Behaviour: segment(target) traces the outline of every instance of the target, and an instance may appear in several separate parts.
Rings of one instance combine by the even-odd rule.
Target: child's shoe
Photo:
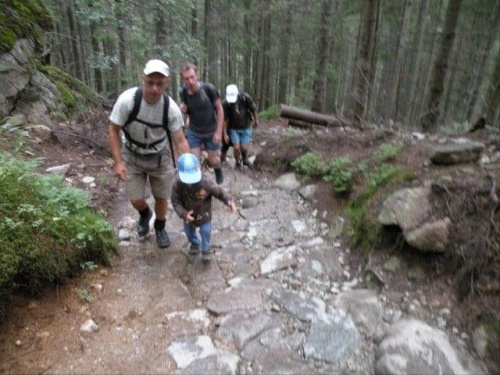
[[[212,252],[210,249],[206,251],[202,251],[202,261],[207,262],[211,260],[212,258]]]
[[[190,255],[197,255],[199,253],[200,249],[199,245],[196,245],[191,243],[189,249],[189,251],[188,251]]]

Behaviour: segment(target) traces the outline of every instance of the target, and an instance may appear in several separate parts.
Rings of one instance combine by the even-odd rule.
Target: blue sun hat
[[[199,162],[196,156],[190,153],[185,153],[180,156],[178,160],[178,165],[179,179],[183,182],[189,184],[193,184],[199,182],[201,179],[202,174],[201,173],[201,167]]]

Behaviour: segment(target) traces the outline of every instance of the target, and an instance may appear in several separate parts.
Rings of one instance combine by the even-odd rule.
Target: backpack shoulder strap
[[[212,103],[213,105],[215,101],[215,99],[213,96],[213,93],[209,86],[204,82],[200,85],[202,85],[202,88],[205,92],[209,98]]]
[[[142,87],[138,87],[134,95],[134,105],[132,110],[124,126],[128,125],[128,124],[136,119],[139,112],[142,98]]]
[[[170,99],[168,95],[164,93],[163,96],[164,103],[163,104],[163,122],[162,120],[163,127],[167,135],[168,140],[169,144],[174,168],[176,168],[175,156],[174,154],[173,145],[169,128],[168,127],[168,116],[170,103]]]
[[[187,101],[187,89],[183,86],[180,91],[179,94],[181,101],[185,103],[186,105]]]

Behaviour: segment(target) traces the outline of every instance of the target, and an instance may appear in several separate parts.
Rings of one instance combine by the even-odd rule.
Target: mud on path
[[[110,163],[101,155],[73,140],[65,142],[64,152],[56,152],[60,142],[37,150],[46,155],[48,166],[73,162],[68,177],[76,186],[84,175],[99,176],[97,186],[93,191],[93,206],[107,210],[116,231],[126,229],[132,237],[120,243],[121,257],[113,259],[111,269],[87,270],[82,276],[37,299],[18,299],[13,303],[9,318],[0,325],[0,373],[58,373],[62,374],[115,373],[235,373],[242,374],[277,373],[374,373],[377,346],[389,326],[403,318],[415,318],[445,329],[453,345],[464,357],[463,370],[484,369],[473,360],[474,355],[468,334],[467,319],[445,276],[428,275],[418,283],[405,277],[412,256],[403,259],[402,271],[388,276],[387,285],[382,288],[366,285],[364,275],[365,260],[356,255],[342,240],[329,238],[328,234],[335,206],[324,186],[319,187],[318,195],[325,197],[312,203],[301,198],[297,192],[277,188],[274,183],[279,174],[271,170],[235,172],[232,162],[225,166],[225,186],[235,197],[241,209],[239,213],[229,213],[219,201],[214,201],[213,238],[215,257],[209,264],[202,263],[200,257],[187,255],[187,242],[180,219],[170,211],[166,226],[173,243],[168,249],[158,249],[152,231],[147,239],[139,241],[135,234],[136,214],[126,199],[121,185],[114,180]],[[286,130],[270,126],[256,137],[256,151],[267,142],[286,137]],[[393,255],[393,251],[373,253],[373,265],[380,265]],[[80,332],[80,326],[90,319],[98,325],[98,330],[90,333]],[[93,301],[89,304],[76,292],[86,290]],[[423,267],[432,268],[433,260],[417,259]],[[361,142],[350,138],[343,145],[347,150],[352,142]]]

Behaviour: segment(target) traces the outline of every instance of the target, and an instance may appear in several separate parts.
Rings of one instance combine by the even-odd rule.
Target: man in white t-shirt
[[[126,193],[134,208],[138,211],[140,216],[137,226],[137,232],[140,237],[146,236],[149,231],[149,223],[153,214],[146,201],[146,185],[149,178],[152,194],[155,201],[154,211],[156,216],[154,226],[158,247],[168,247],[171,243],[165,228],[168,199],[173,178],[172,155],[174,154],[170,148],[173,143],[179,155],[190,151],[183,130],[183,118],[178,106],[168,95],[168,104],[164,99],[164,93],[169,83],[169,66],[161,60],[151,60],[146,63],[142,80],[142,88],[135,88],[129,89],[122,93],[117,100],[109,117],[110,123],[108,134],[110,147],[114,162],[114,170],[118,178],[126,182]],[[163,125],[165,103],[168,105],[168,134]],[[134,109],[135,99],[140,100],[140,105]],[[122,143],[121,131],[125,137]],[[142,98],[135,95],[140,95],[142,89]]]

